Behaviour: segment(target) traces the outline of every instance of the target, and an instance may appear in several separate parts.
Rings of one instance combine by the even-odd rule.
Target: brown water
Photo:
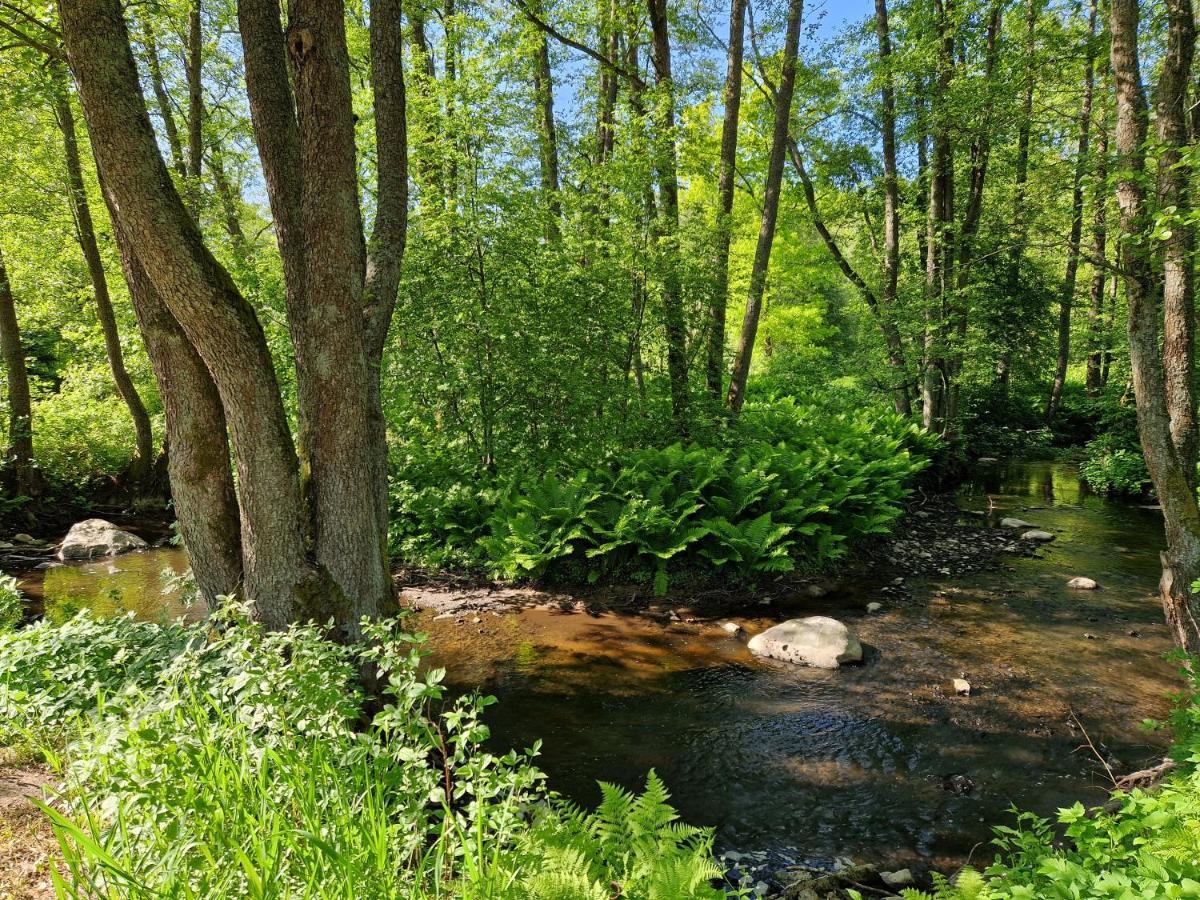
[[[637,787],[652,766],[664,777],[686,819],[717,827],[719,846],[741,850],[773,849],[820,865],[840,856],[875,862],[924,862],[944,868],[962,862],[1014,805],[1045,813],[1078,800],[1098,802],[1108,779],[1087,749],[1078,722],[1118,771],[1130,771],[1161,754],[1165,736],[1140,730],[1141,720],[1167,712],[1166,693],[1180,686],[1174,666],[1161,659],[1170,644],[1155,597],[1161,530],[1159,512],[1089,497],[1068,465],[1033,463],[995,469],[961,492],[963,507],[1022,517],[1059,534],[1042,559],[1002,557],[993,570],[953,582],[912,584],[914,601],[902,603],[880,594],[876,584],[863,584],[774,616],[750,594],[741,623],[752,633],[783,617],[813,613],[834,615],[856,626],[868,650],[866,664],[828,672],[756,659],[714,623],[659,622],[641,616],[536,610],[439,618],[422,614],[437,659],[459,690],[479,685],[502,700],[488,715],[498,748],[544,740],[541,762],[554,787],[581,801],[595,802],[597,778]],[[48,610],[66,597],[110,612],[115,591],[124,607],[151,618],[179,611],[161,594],[164,563],[178,571],[184,564],[179,552],[159,550],[47,572],[44,591]],[[1068,591],[1064,583],[1075,574],[1097,578],[1102,591]],[[949,679],[962,676],[972,682],[972,697],[954,696]],[[968,794],[947,790],[950,775],[965,775],[974,787]],[[885,602],[882,614],[864,613],[871,600]]]

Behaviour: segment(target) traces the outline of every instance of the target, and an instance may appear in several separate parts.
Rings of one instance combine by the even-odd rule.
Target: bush
[[[1149,494],[1152,484],[1140,446],[1130,446],[1127,437],[1117,432],[1107,432],[1089,442],[1085,448],[1085,459],[1079,466],[1080,475],[1094,491],[1104,494],[1131,497],[1139,497]]]
[[[16,578],[12,576],[0,575],[0,634],[13,629],[21,622],[24,616],[24,602]]]
[[[643,795],[602,785],[604,801],[595,813],[584,812],[547,791],[529,753],[496,755],[484,747],[489,735],[480,715],[493,699],[474,695],[446,701],[441,670],[421,668],[422,640],[391,623],[364,624],[368,644],[349,646],[327,642],[314,624],[266,635],[233,608],[209,626],[142,626],[125,619],[97,621],[84,614],[59,627],[43,623],[6,637],[0,659],[17,658],[3,673],[5,707],[15,726],[77,736],[60,754],[46,747],[65,779],[62,803],[47,811],[65,857],[56,884],[64,897],[241,897],[378,898],[609,898],[616,882],[627,898],[723,898],[708,882],[720,874],[711,856],[712,833],[678,824],[662,783],[651,772]],[[386,687],[386,706],[364,726],[357,673],[372,664]],[[86,689],[78,670],[86,661],[103,689]]]
[[[685,571],[718,572],[743,582],[798,566],[817,567],[839,557],[850,542],[885,531],[899,514],[913,477],[926,466],[938,441],[895,415],[832,414],[787,401],[747,405],[739,421],[720,434],[716,447],[695,444],[613,453],[592,467],[570,471],[516,472],[506,478],[479,479],[457,472],[439,486],[416,483],[423,470],[407,470],[405,480],[392,483],[392,549],[411,562],[427,566],[466,565],[506,579],[630,577],[652,581],[656,592],[665,593],[672,575]]]

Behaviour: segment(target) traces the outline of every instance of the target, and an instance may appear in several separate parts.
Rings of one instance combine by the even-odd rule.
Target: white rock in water
[[[35,545],[40,543],[36,538],[26,533],[19,533],[13,536],[13,540],[18,543],[28,545]]]
[[[747,646],[755,655],[821,668],[837,668],[841,663],[862,661],[862,647],[855,632],[839,621],[828,617],[816,616],[800,619],[792,619],[772,627],[752,638]]]
[[[720,627],[724,631],[733,636],[738,636],[744,631],[740,624],[732,622],[723,622]]]
[[[1013,517],[1006,517],[1001,519],[1000,526],[1004,528],[1014,529],[1029,528],[1034,528],[1034,525],[1021,519]]]
[[[971,691],[971,685],[967,680],[960,678],[955,678],[951,680],[953,688],[957,694],[964,696],[970,695]]]
[[[883,604],[879,602],[871,602],[867,604],[866,609],[868,613],[877,613],[883,609]]]
[[[1024,532],[1021,536],[1022,540],[1034,542],[1049,542],[1055,540],[1055,536],[1052,534],[1043,530],[1034,529]]]
[[[97,518],[82,521],[73,525],[62,543],[59,553],[60,559],[90,559],[98,557],[117,555],[128,551],[148,548],[148,544],[139,537],[118,528],[110,522]]]
[[[1078,576],[1070,579],[1067,584],[1067,588],[1079,590],[1095,590],[1099,588],[1098,582],[1090,578],[1082,576]]]
[[[888,886],[898,887],[911,885],[915,882],[911,871],[907,868],[891,872],[881,872],[880,877]]]

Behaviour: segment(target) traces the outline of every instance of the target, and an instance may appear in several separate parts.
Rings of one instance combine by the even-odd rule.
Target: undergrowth
[[[663,782],[651,771],[641,794],[602,784],[603,801],[595,811],[579,809],[548,791],[531,751],[498,754],[487,748],[488,730],[480,716],[493,699],[474,695],[447,701],[441,682],[445,672],[423,666],[423,637],[405,632],[399,622],[365,624],[367,643],[350,646],[328,642],[313,624],[265,634],[233,606],[203,626],[159,625],[122,618],[99,621],[84,612],[62,625],[41,622],[0,636],[0,717],[7,723],[4,738],[22,737],[38,746],[62,779],[62,794],[45,806],[64,857],[55,881],[59,897],[85,898],[480,898],[545,900],[715,898],[726,894],[709,883],[721,874],[711,857],[712,834],[678,822]],[[373,665],[385,687],[385,706],[365,723],[358,673]]]
[[[938,441],[910,424],[890,414],[835,414],[783,400],[747,405],[741,417],[706,445],[695,443],[613,453],[589,465],[517,471],[501,477],[408,458],[392,485],[392,550],[405,561],[430,568],[467,568],[506,579],[596,580],[621,577],[650,582],[660,595],[678,573],[697,570],[744,582],[797,568],[816,568],[838,558],[854,540],[886,531],[899,514],[915,475],[925,468]]]

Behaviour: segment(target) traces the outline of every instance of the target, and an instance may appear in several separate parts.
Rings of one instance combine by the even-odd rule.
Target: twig
[[[1106,771],[1109,778],[1115,790],[1119,788],[1119,782],[1108,763],[1092,741],[1086,729],[1076,715],[1073,710],[1069,710],[1069,719],[1080,729],[1086,741],[1086,745],[1100,762]],[[1081,745],[1075,749],[1081,749],[1085,745]]]

